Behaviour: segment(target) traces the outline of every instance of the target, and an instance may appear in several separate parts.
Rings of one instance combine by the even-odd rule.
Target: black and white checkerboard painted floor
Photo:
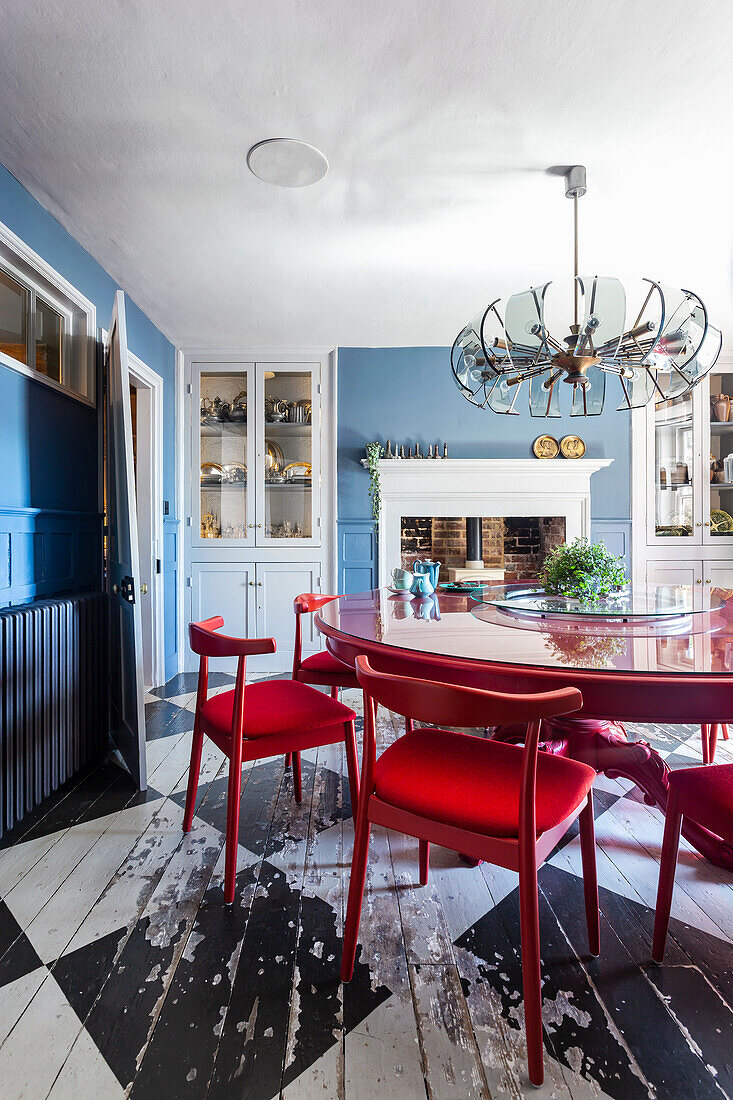
[[[181,824],[193,715],[194,678],[182,676],[147,698],[149,791],[137,796],[111,763],[88,770],[4,841],[0,858],[0,1094],[4,1100],[140,1098],[345,1098],[513,1098],[534,1094],[525,1074],[516,875],[490,866],[466,868],[453,853],[433,847],[429,887],[417,887],[417,842],[375,829],[355,979],[346,988],[339,983],[340,941],[353,831],[343,753],[337,746],[306,755],[303,804],[296,807],[282,759],[247,767],[243,789],[236,905],[224,907],[222,885],[226,782],[220,752],[206,745],[194,829],[183,838]],[[578,841],[571,835],[540,873],[546,1077],[540,1096],[564,1098],[733,1097],[733,877],[703,861],[683,843],[667,961],[662,969],[650,963],[650,942],[663,820],[628,785],[598,777],[596,804],[602,915],[602,958],[587,957]],[[650,740],[675,767],[701,762],[699,730],[681,727],[641,727],[629,733]],[[398,736],[400,720],[379,712],[382,744]],[[731,742],[719,744],[718,761],[733,759]],[[213,676],[220,691],[230,678]],[[358,695],[344,699],[359,709]]]

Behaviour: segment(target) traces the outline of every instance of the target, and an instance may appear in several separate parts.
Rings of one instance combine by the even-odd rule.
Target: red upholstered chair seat
[[[353,668],[336,658],[327,649],[307,657],[300,662],[300,670],[322,673],[333,674],[345,677],[351,675],[357,684],[356,677]]]
[[[724,839],[733,841],[733,764],[726,764],[679,769],[672,772],[669,778],[670,787],[678,792],[680,811]]]
[[[491,836],[518,836],[521,770],[524,752],[522,747],[495,742],[472,735],[443,730],[422,728],[407,734],[385,750],[375,763],[375,793],[382,800],[400,808],[445,824]],[[536,789],[536,823],[538,835],[557,825],[571,814],[587,797],[595,776],[594,770],[583,763],[541,752],[537,756]]]
[[[244,738],[256,738],[276,733],[281,734],[304,732],[339,725],[353,720],[356,716],[351,709],[306,684],[291,680],[270,680],[247,685],[245,693],[244,722]],[[200,716],[203,722],[222,734],[229,735],[232,727],[234,691],[230,690],[209,698],[201,707]]]

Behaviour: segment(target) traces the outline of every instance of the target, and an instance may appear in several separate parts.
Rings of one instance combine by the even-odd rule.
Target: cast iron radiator
[[[0,836],[93,758],[99,756],[107,747],[107,724],[106,666],[107,632],[106,598],[102,593],[47,600],[0,611]]]

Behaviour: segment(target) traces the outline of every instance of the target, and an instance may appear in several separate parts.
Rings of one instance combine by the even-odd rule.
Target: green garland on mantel
[[[369,485],[369,494],[371,499],[373,520],[375,532],[378,530],[381,501],[381,492],[379,468],[378,463],[384,452],[383,448],[377,441],[366,444],[366,467],[369,473],[370,480]]]

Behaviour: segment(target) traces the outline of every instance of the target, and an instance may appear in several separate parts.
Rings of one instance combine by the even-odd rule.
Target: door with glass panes
[[[700,448],[699,436],[700,432],[693,391],[686,396],[658,403],[654,408],[654,415],[649,417],[649,453],[653,460],[648,483],[647,528],[647,545],[685,546],[700,545],[702,541],[702,505],[698,455]]]
[[[192,454],[198,457],[198,468],[192,470],[195,487],[192,498],[192,544],[199,547],[254,546],[256,542],[255,473],[255,449],[257,409],[255,398],[255,364],[194,364],[192,376],[192,391],[194,396],[193,437]]]
[[[277,548],[315,546],[321,545],[320,494],[320,367],[312,364],[279,364],[256,365],[257,409],[257,492],[256,537],[257,545]]]

